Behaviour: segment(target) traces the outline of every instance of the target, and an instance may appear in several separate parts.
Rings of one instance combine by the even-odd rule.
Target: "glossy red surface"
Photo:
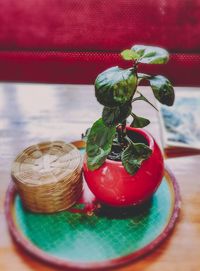
[[[88,169],[85,159],[83,169],[85,178],[88,185],[91,190],[97,198],[100,201],[106,204],[114,206],[124,206],[135,205],[140,203],[148,199],[157,189],[162,179],[164,172],[164,164],[162,155],[160,150],[157,144],[151,135],[146,131],[142,129],[127,127],[127,129],[131,130],[138,133],[143,136],[144,136],[148,143],[148,144],[152,151],[152,155],[146,160],[142,164],[140,169],[132,176],[126,172],[121,162],[114,161],[107,159],[103,165],[99,169],[92,171]]]

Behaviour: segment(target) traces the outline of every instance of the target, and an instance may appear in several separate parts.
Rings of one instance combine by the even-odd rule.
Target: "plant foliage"
[[[151,64],[163,64],[167,62],[169,58],[168,52],[164,48],[141,45],[134,45],[131,49],[127,49],[122,52],[121,55],[124,60],[132,61],[133,65],[129,69],[124,69],[117,66],[108,69],[98,75],[95,82],[95,95],[99,103],[104,106],[101,118],[94,123],[89,132],[87,139],[87,148],[86,146],[88,168],[94,170],[100,167],[112,150],[113,141],[121,147],[121,157],[122,163],[128,173],[132,175],[135,174],[140,167],[143,161],[147,159],[151,154],[151,149],[143,143],[135,143],[126,135],[126,119],[130,116],[132,116],[133,120],[131,124],[132,127],[141,128],[146,126],[151,122],[147,119],[136,115],[132,110],[132,104],[137,101],[143,101],[149,104],[155,108],[153,104],[141,93],[136,89],[142,80],[148,81],[156,99],[161,103],[169,106],[173,105],[175,96],[173,87],[168,79],[161,75],[154,76],[137,72],[138,66],[140,63]]]

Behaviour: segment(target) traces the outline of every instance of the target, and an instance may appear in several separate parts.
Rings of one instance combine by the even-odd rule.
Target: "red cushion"
[[[99,71],[114,65],[118,64],[118,52],[137,43],[163,46],[172,52],[172,60],[165,66],[159,68],[177,84],[187,84],[196,85],[200,84],[200,78],[197,74],[197,69],[200,70],[200,0],[189,1],[185,0],[144,0],[117,0],[113,1],[97,0],[49,0],[37,1],[31,0],[25,1],[1,0],[0,15],[0,79],[2,80],[83,83],[91,83]],[[144,68],[156,73],[158,68],[152,65]],[[112,54],[103,54],[107,52]]]
[[[191,1],[185,0],[133,0],[71,0],[47,0],[37,1],[33,0],[23,1],[1,0],[0,17],[0,49],[8,49],[45,50],[86,51],[101,50],[110,51],[118,51],[123,48],[130,47],[133,43],[158,44],[165,47],[174,52],[190,52],[199,51],[200,45],[200,0],[195,0]]]
[[[61,83],[83,83],[81,84],[93,83],[97,75],[105,69],[109,68],[109,67],[118,65],[126,68],[130,63],[123,61],[119,55],[115,53],[77,53],[49,52],[0,52],[0,80],[9,81],[23,81],[38,82]],[[181,54],[172,54],[170,61],[165,65],[143,65],[140,70],[152,74],[162,74],[168,77],[175,85],[198,85],[200,82],[199,72],[200,68],[200,55],[189,54],[185,55]]]

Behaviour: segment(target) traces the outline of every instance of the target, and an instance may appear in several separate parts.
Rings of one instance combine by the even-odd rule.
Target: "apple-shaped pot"
[[[89,170],[87,166],[86,156],[84,160],[83,170],[85,179],[90,189],[99,201],[105,204],[113,206],[126,206],[137,205],[149,199],[157,189],[160,184],[163,177],[164,171],[164,166],[163,157],[159,147],[153,137],[146,131],[138,128],[134,128],[127,126],[127,133],[129,137],[134,139],[135,142],[142,142],[149,146],[152,151],[152,153],[150,157],[144,161],[139,169],[134,175],[130,175],[125,169],[121,161],[115,161],[107,159],[101,167],[93,171]]]

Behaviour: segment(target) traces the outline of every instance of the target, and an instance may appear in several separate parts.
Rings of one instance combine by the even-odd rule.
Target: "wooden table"
[[[6,190],[10,181],[10,169],[12,161],[19,152],[26,147],[39,141],[59,139],[69,141],[80,139],[80,135],[90,126],[92,122],[100,117],[102,108],[95,100],[93,86],[81,85],[58,85],[36,84],[7,84],[1,83],[0,86],[0,190],[0,270],[4,271],[13,270],[18,271],[42,270],[49,271],[55,269],[37,261],[27,254],[13,243],[7,228],[4,213],[4,203]],[[139,260],[132,264],[117,270],[133,271],[161,271],[200,271],[200,162],[200,156],[196,156],[168,159],[166,162],[174,173],[180,186],[182,198],[182,207],[180,217],[172,234],[159,248],[149,255]],[[160,145],[160,133],[157,112],[153,109],[148,104],[144,110],[144,103],[137,102],[135,107],[136,113],[142,112],[143,116],[151,116],[152,121],[148,128]],[[142,90],[152,101],[153,99],[150,89],[143,87]],[[176,91],[181,91],[181,88],[177,88]]]

